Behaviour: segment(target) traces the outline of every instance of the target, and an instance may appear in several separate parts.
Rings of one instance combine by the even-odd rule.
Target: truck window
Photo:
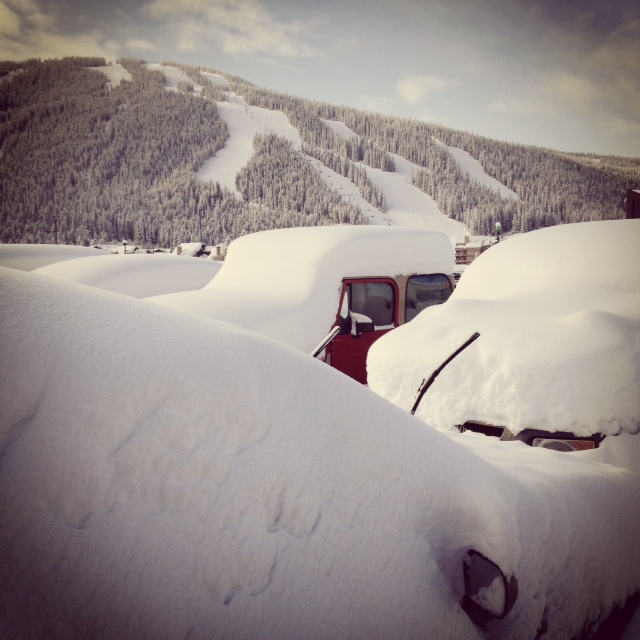
[[[392,328],[394,325],[394,290],[390,283],[382,282],[357,282],[349,285],[350,311],[361,314],[370,318],[377,329],[384,328]]]
[[[452,288],[448,277],[442,274],[431,274],[427,275],[411,276],[407,281],[406,300],[405,319],[407,323],[414,318],[417,314],[425,308],[445,302],[452,293]]]

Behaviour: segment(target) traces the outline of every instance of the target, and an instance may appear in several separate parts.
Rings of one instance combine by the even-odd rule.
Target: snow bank
[[[452,246],[444,234],[419,228],[393,227],[336,226],[328,227],[282,229],[247,235],[232,242],[228,250],[224,265],[217,277],[203,290],[150,298],[153,302],[229,322],[281,340],[308,352],[324,337],[333,325],[338,309],[342,279],[346,277],[389,276],[416,273],[453,273],[454,255]]]
[[[167,254],[113,255],[108,254],[67,260],[37,269],[35,273],[55,277],[68,281],[81,283],[106,290],[140,298],[202,288],[212,280],[221,268],[222,263],[203,259],[194,259]]]
[[[57,262],[87,256],[103,255],[101,251],[97,249],[79,246],[65,245],[31,244],[0,244],[0,266],[27,271],[33,270]]]
[[[509,427],[515,434],[526,427],[588,435],[597,432],[608,434],[639,431],[640,415],[640,224],[632,219],[567,225],[541,230],[509,239],[481,255],[466,271],[453,295],[446,304],[428,309],[409,324],[382,337],[368,353],[368,380],[372,389],[402,407],[411,408],[419,383],[476,330],[482,336],[446,368],[426,395],[417,414],[431,424],[446,429],[473,419]]]
[[[475,453],[472,439],[458,442],[432,429],[337,372],[295,350],[222,323],[178,313],[136,299],[15,270],[0,269],[0,351],[0,637],[128,639],[148,638],[321,639],[483,639],[458,605],[463,590],[461,564],[468,547],[476,548],[519,577],[520,597],[513,611],[494,628],[493,636],[506,640],[534,636],[544,618],[550,638],[570,637],[640,585],[636,540],[640,503],[637,476],[607,466],[522,446],[516,459],[486,438]]]

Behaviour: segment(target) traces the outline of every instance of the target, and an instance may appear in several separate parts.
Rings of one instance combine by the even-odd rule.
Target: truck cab
[[[342,282],[339,307],[335,324],[340,330],[326,347],[322,360],[361,383],[366,384],[366,359],[369,348],[376,340],[389,331],[411,320],[423,309],[446,301],[454,290],[453,276],[442,273],[427,273],[381,278],[345,278]]]

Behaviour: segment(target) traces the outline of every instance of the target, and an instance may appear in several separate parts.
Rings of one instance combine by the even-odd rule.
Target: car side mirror
[[[512,609],[517,599],[518,593],[518,585],[515,576],[507,578],[496,564],[475,550],[470,550],[464,560],[463,565],[465,588],[466,593],[462,601],[462,607],[474,623],[484,629],[491,620],[504,618]]]

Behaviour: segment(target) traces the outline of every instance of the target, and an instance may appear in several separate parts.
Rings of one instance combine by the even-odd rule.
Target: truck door
[[[361,383],[366,384],[366,358],[370,345],[388,331],[398,326],[398,287],[392,279],[375,279],[352,279],[343,281],[340,310],[338,320],[344,332],[336,337],[327,349],[327,360],[332,366]]]

